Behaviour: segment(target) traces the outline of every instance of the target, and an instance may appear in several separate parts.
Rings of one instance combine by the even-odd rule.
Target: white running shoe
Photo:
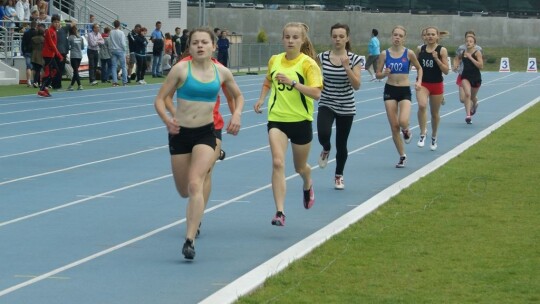
[[[345,187],[343,177],[342,175],[336,175],[335,178],[335,189],[339,190],[343,190]]]
[[[431,139],[431,143],[430,147],[431,151],[435,151],[437,148],[437,138],[433,137]]]
[[[424,147],[425,143],[425,141],[426,135],[422,134],[420,134],[420,137],[418,143],[417,141],[417,146],[421,148]]]
[[[400,156],[399,162],[396,164],[396,168],[404,168],[407,160],[407,156],[405,155],[401,156]]]
[[[320,168],[322,169],[326,167],[328,162],[329,152],[331,151],[325,151],[323,150],[320,155],[318,162]]]

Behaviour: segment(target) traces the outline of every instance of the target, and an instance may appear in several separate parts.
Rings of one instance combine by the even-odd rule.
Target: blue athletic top
[[[401,57],[397,58],[395,58],[391,57],[389,50],[386,50],[386,54],[385,65],[388,68],[390,68],[390,73],[393,74],[408,74],[409,72],[409,68],[410,62],[408,58],[408,50],[406,47],[405,50]]]
[[[197,79],[192,75],[191,70],[191,63],[192,62],[188,61],[188,72],[187,77],[184,83],[177,90],[177,98],[181,98],[190,101],[211,102],[215,102],[221,87],[221,83],[219,78],[219,74],[217,68],[214,63],[215,77],[212,81],[208,82],[203,82]]]

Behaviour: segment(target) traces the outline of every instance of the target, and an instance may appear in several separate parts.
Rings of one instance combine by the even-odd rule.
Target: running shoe
[[[68,86],[67,91],[73,91],[74,90],[72,86],[70,86],[72,85]]]
[[[472,124],[472,120],[470,115],[468,115],[467,117],[466,115],[465,122],[468,124]]]
[[[272,225],[277,226],[285,226],[285,215],[280,211],[279,210],[273,218],[271,222]]]
[[[39,91],[38,91],[37,95],[40,97],[51,97],[50,93],[46,90],[41,90]]]
[[[476,112],[478,107],[478,103],[475,103],[472,107],[470,112],[471,116],[475,115]]]
[[[93,81],[90,83],[91,85],[92,86],[98,85],[98,82],[97,81]]]
[[[430,150],[433,151],[435,151],[437,148],[437,138],[433,137],[432,136],[431,141]]]
[[[220,155],[219,155],[218,159],[222,161],[223,160],[225,159],[226,155],[225,151],[221,149],[220,151]]]
[[[329,152],[331,151],[327,151],[323,150],[320,155],[318,162],[320,168],[322,169],[326,167],[328,162]]]
[[[343,176],[341,175],[336,175],[335,178],[335,189],[339,190],[343,190],[345,188]]]
[[[311,181],[311,185],[309,189],[307,190],[303,190],[303,204],[305,209],[310,209],[313,205],[315,201],[315,197],[313,188],[313,184]]]
[[[193,240],[187,239],[186,240],[183,246],[182,253],[184,255],[185,259],[193,260],[195,256],[195,248],[194,250]]]
[[[82,85],[79,85],[77,90],[83,90],[84,89]]]
[[[418,143],[417,141],[417,146],[421,148],[424,147],[425,143],[425,141],[426,135],[420,134],[420,137]]]
[[[407,159],[406,155],[402,155],[404,156],[400,156],[399,162],[396,164],[396,168],[404,168],[405,166],[405,162],[406,164]]]
[[[409,144],[410,143],[412,139],[412,135],[410,130],[408,129],[402,129],[403,137],[406,144]]]

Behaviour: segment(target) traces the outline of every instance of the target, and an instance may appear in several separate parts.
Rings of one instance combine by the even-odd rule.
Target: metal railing
[[[234,72],[258,73],[267,69],[268,62],[271,56],[283,52],[283,44],[255,43],[240,43],[236,44],[231,44],[229,50],[229,69]]]
[[[56,9],[60,12],[64,13],[77,19],[79,23],[84,22],[88,20],[90,14],[94,15],[96,19],[100,24],[109,26],[109,27],[113,28],[112,24],[114,20],[119,20],[120,18],[119,14],[100,4],[95,1],[91,0],[76,0],[72,1],[60,0],[51,0],[52,7]]]

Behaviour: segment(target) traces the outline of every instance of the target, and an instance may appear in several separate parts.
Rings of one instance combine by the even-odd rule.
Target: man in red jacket
[[[43,78],[38,96],[43,97],[52,97],[48,90],[48,87],[51,83],[53,78],[55,77],[59,70],[58,67],[58,62],[63,61],[63,57],[57,48],[57,31],[60,26],[60,17],[57,15],[53,15],[51,19],[51,24],[49,28],[45,31],[44,36],[44,43],[43,47],[42,54],[44,61],[44,71]]]

